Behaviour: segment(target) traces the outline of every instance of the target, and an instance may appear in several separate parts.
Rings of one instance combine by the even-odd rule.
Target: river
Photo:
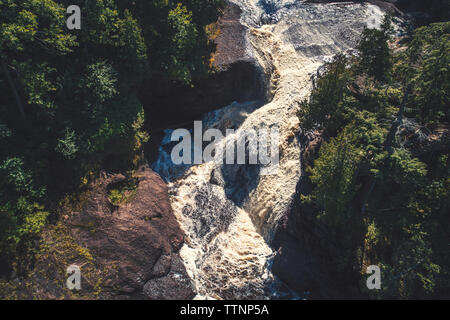
[[[363,27],[376,27],[380,25],[384,13],[376,6],[368,4],[340,3],[314,4],[290,0],[231,0],[243,10],[241,19],[243,24],[248,26],[246,51],[258,62],[268,81],[267,103],[263,104],[253,101],[232,104],[226,107],[206,114],[202,120],[204,128],[234,128],[238,132],[242,130],[278,127],[280,135],[279,140],[280,160],[278,172],[272,175],[261,175],[262,168],[256,165],[221,165],[211,162],[195,165],[176,166],[172,163],[168,147],[171,133],[168,129],[159,150],[158,160],[151,166],[168,182],[171,202],[175,214],[186,236],[185,243],[180,252],[183,261],[196,289],[198,299],[252,299],[303,298],[302,293],[293,293],[271,273],[271,262],[275,254],[269,246],[280,219],[291,206],[300,174],[300,153],[299,136],[301,125],[296,115],[300,102],[308,97],[311,89],[311,77],[321,65],[335,54],[355,48]]]

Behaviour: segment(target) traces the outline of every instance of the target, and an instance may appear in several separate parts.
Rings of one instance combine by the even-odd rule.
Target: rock
[[[242,25],[240,21],[241,10],[236,4],[228,3],[222,16],[217,23],[217,29],[221,31],[214,41],[216,49],[211,60],[212,71],[208,76],[194,80],[192,84],[181,86],[174,85],[166,91],[160,92],[155,89],[144,93],[140,100],[144,102],[144,106],[151,114],[148,124],[154,137],[160,131],[168,127],[183,125],[192,125],[193,120],[199,120],[207,112],[225,107],[235,101],[241,102],[264,99],[264,79],[257,62],[247,54],[246,27]]]
[[[300,133],[301,155],[301,167],[302,173],[296,187],[296,194],[290,209],[281,220],[274,237],[272,246],[277,253],[274,258],[272,272],[290,288],[296,291],[299,296],[316,299],[335,298],[335,285],[329,276],[330,272],[322,262],[330,261],[332,256],[330,231],[320,224],[315,217],[315,212],[312,205],[300,201],[300,194],[309,195],[313,187],[305,169],[312,164],[317,157],[323,138],[320,132],[314,131]],[[307,291],[311,295],[304,295]]]
[[[320,147],[323,141],[323,138],[320,133],[316,132],[312,132],[307,134],[309,141],[307,145],[304,149],[302,153],[303,166],[306,167],[311,166],[313,165],[313,161],[317,158]]]
[[[68,222],[73,236],[80,244],[92,252],[96,261],[102,265],[115,266],[114,271],[104,277],[109,287],[115,287],[115,294],[119,293],[121,298],[150,298],[169,299],[175,297],[179,299],[192,299],[195,295],[190,280],[178,255],[178,251],[183,243],[183,234],[173,214],[168,197],[167,186],[158,175],[150,169],[146,168],[138,173],[138,184],[135,196],[129,203],[120,204],[116,209],[110,205],[107,198],[107,192],[110,185],[127,179],[121,175],[107,175],[95,183],[92,192],[80,213],[72,216]]]
[[[210,183],[215,185],[223,187],[225,186],[225,182],[220,171],[221,170],[213,169],[210,176]]]
[[[174,300],[186,300],[194,298],[195,294],[190,279],[187,275],[183,264],[178,255],[173,255],[171,261],[171,267],[169,272],[165,276],[151,279],[145,285],[143,289],[145,296],[153,300],[159,300],[163,299]]]
[[[322,276],[316,268],[316,266],[312,260],[311,256],[306,253],[298,244],[298,242],[287,233],[282,234],[278,233],[278,237],[274,239],[274,243],[278,250],[273,263],[272,270],[278,277],[292,289],[298,292],[302,296],[304,292],[313,292],[317,293],[319,287],[316,280]]]
[[[221,17],[218,22],[218,27],[221,31],[215,40],[216,47],[216,51],[214,54],[213,66],[219,69],[224,70],[228,69],[230,65],[231,65],[238,61],[243,61],[251,59],[246,52],[246,38],[245,40],[246,27],[242,25],[240,21],[242,10],[236,5],[232,3],[228,3]]]

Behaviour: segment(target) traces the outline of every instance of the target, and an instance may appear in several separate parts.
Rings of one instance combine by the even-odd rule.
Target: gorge
[[[305,279],[309,275],[301,269],[288,271],[296,275],[281,277],[289,282],[289,278],[298,278],[297,283],[283,283],[272,270],[274,259],[278,265],[283,262],[277,261],[277,248],[273,245],[281,223],[293,208],[302,174],[301,152],[302,128],[296,115],[301,101],[308,98],[312,84],[312,77],[323,63],[339,52],[352,52],[364,27],[377,28],[380,24],[384,14],[379,7],[368,3],[338,3],[314,4],[303,1],[277,1],[233,0],[242,12],[240,20],[245,29],[244,36],[245,51],[241,59],[256,64],[265,94],[256,100],[234,102],[227,106],[207,113],[202,118],[204,128],[245,130],[278,127],[280,131],[280,167],[277,175],[261,175],[264,168],[254,165],[220,165],[210,162],[198,165],[174,165],[170,158],[170,136],[173,129],[167,129],[159,150],[159,155],[151,167],[168,183],[170,200],[174,213],[185,235],[185,242],[180,251],[181,258],[194,285],[197,299],[228,299],[307,298],[310,290]],[[293,263],[288,260],[284,267]]]
[[[263,304],[225,305],[220,300],[297,300],[358,299],[449,299],[450,289],[450,107],[450,2],[445,0],[227,0],[170,0],[146,1],[124,0],[9,0],[0,4],[0,300],[189,300],[185,314],[255,314]],[[68,27],[67,7],[80,8],[77,28]],[[214,303],[222,308],[204,309]]]

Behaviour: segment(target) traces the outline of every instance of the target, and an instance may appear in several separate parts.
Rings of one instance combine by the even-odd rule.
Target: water
[[[269,246],[280,219],[290,208],[300,176],[300,158],[299,135],[301,127],[296,115],[300,101],[308,97],[311,89],[311,75],[328,59],[337,53],[354,48],[364,26],[375,27],[380,25],[383,15],[378,7],[367,4],[307,4],[302,1],[282,0],[232,0],[243,9],[242,23],[249,27],[246,51],[257,60],[268,79],[268,103],[261,105],[257,102],[236,103],[205,115],[203,122],[203,128],[232,128],[241,130],[278,127],[280,131],[280,165],[277,175],[261,175],[261,167],[248,165],[218,165],[211,162],[198,165],[174,166],[170,159],[170,131],[166,131],[166,137],[161,144],[158,159],[152,166],[168,182],[170,198],[174,212],[187,237],[180,254],[197,291],[197,299],[246,299],[301,298],[292,292],[271,273],[271,263],[275,254]]]

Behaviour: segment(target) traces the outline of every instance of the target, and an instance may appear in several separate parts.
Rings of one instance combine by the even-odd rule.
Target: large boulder
[[[14,275],[10,281],[0,281],[0,298],[25,299],[193,299],[196,293],[179,255],[179,251],[184,241],[184,235],[172,211],[168,196],[167,186],[159,176],[147,167],[128,177],[118,174],[108,174],[104,173],[72,202],[62,206],[61,217],[56,224],[47,226],[42,234],[33,269],[26,275]],[[79,269],[81,276],[81,288],[68,288],[67,283],[70,275],[68,267]]]
[[[137,181],[137,187],[131,200],[124,204],[113,205],[108,198],[108,193],[110,189],[119,184],[125,182],[127,178],[122,175],[104,175],[95,185],[82,210],[68,217],[66,223],[70,228],[73,238],[82,246],[88,249],[100,265],[115,265],[114,272],[108,272],[104,277],[106,291],[121,297],[141,298],[178,299],[191,299],[195,295],[188,277],[178,255],[178,251],[183,243],[183,233],[172,211],[168,197],[167,186],[157,174],[148,168],[143,168],[134,177]],[[158,288],[150,293],[144,287],[149,288],[157,282]],[[172,281],[164,281],[160,279],[172,278]]]

